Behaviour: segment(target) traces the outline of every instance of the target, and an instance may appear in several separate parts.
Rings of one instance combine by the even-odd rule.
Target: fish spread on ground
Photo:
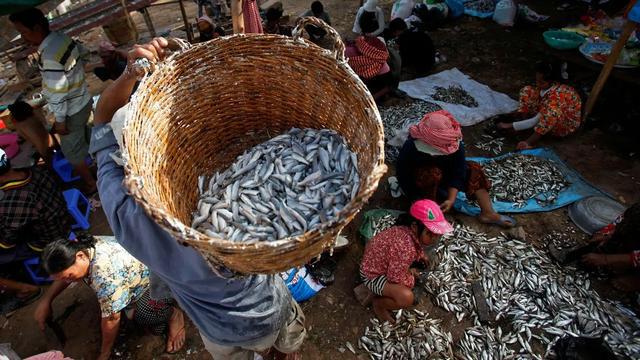
[[[275,137],[246,151],[238,157],[229,168],[210,177],[200,176],[198,180],[199,199],[191,226],[210,236],[235,241],[272,241],[294,236],[319,228],[322,224],[331,223],[345,206],[355,197],[359,189],[358,160],[356,154],[351,151],[342,137],[332,130],[299,129],[295,127],[288,132]]]
[[[446,310],[454,313],[459,322],[468,317],[473,323],[457,343],[455,351],[459,358],[468,359],[545,358],[553,353],[553,344],[562,337],[567,336],[603,337],[615,353],[637,358],[640,354],[640,322],[632,311],[617,302],[603,299],[591,289],[588,274],[574,268],[558,266],[543,252],[522,241],[501,236],[491,237],[465,226],[457,225],[453,233],[444,237],[435,250],[437,267],[427,275],[425,288],[434,298],[435,303]],[[479,322],[471,286],[473,280],[480,281],[489,308],[495,315],[496,325],[484,325]]]
[[[436,104],[419,100],[407,104],[385,107],[379,109],[383,123],[385,139],[385,160],[392,162],[396,160],[399,152],[399,148],[390,145],[386,142],[395,137],[398,130],[406,129],[411,125],[416,124],[423,118],[425,114],[441,110],[441,107]]]
[[[525,206],[528,200],[535,198],[536,202],[542,206],[554,203],[557,199],[560,192],[570,185],[560,169],[555,165],[554,161],[530,155],[517,154],[482,163],[484,171],[491,184],[490,194],[493,201],[510,202],[515,209]]]

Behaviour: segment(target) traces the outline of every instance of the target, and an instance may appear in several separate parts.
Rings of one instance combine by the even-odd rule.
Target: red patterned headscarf
[[[461,126],[449,112],[445,110],[440,110],[425,115],[421,121],[416,125],[411,126],[409,130],[411,136],[415,139],[420,140],[446,155],[454,153],[458,150],[460,141],[462,140]]]
[[[361,78],[368,79],[375,77],[386,63],[389,56],[389,54],[385,44],[379,39],[375,37],[363,36],[356,38],[355,46],[360,54],[349,58],[348,62],[351,67]]]

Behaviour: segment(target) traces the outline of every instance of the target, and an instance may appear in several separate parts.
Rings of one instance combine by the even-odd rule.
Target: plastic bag
[[[517,7],[513,0],[500,0],[496,5],[495,10],[493,16],[493,20],[497,23],[503,26],[513,26],[514,24],[515,17],[517,13]]]
[[[281,278],[283,279],[293,298],[298,302],[304,301],[316,295],[324,286],[317,282],[308,272],[305,266],[298,268],[293,268],[288,271],[280,273]]]
[[[410,16],[415,5],[415,0],[397,0],[393,5],[391,11],[391,20],[398,18],[405,19]]]
[[[383,217],[387,215],[390,215],[396,218],[400,216],[399,215],[404,213],[403,211],[388,209],[373,209],[375,210],[370,210],[364,213],[364,217],[362,225],[360,226],[359,233],[367,240],[371,239],[374,235],[373,221]]]
[[[452,18],[456,18],[463,15],[465,9],[464,6],[464,2],[461,0],[445,0],[445,2],[449,9],[449,13]]]

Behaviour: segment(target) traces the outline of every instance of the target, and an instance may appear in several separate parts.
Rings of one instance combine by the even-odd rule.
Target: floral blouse
[[[545,94],[541,95],[539,89],[534,87],[528,86],[522,89],[520,95],[520,103],[518,111],[528,115],[534,115],[540,112],[540,119],[534,130],[539,134],[543,135],[548,133],[554,136],[563,137],[575,132],[581,123],[581,108],[582,104],[581,99],[575,89],[567,85],[559,84],[553,84]]]
[[[424,254],[417,238],[409,228],[405,226],[394,226],[378,234],[370,240],[366,247],[361,266],[361,271],[368,279],[372,279],[378,276],[384,275],[392,283],[400,284],[410,288],[414,287],[415,280],[409,269],[413,262],[419,260]]]
[[[119,312],[132,303],[138,300],[149,287],[149,272],[147,267],[133,257],[122,247],[116,241],[114,237],[104,236],[105,237],[96,236],[97,242],[93,251],[90,266],[89,276],[84,281],[93,289],[97,296],[100,305],[101,315],[104,318]]]

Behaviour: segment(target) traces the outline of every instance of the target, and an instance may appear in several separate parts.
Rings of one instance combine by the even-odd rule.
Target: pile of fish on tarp
[[[385,107],[379,109],[383,124],[385,139],[385,160],[389,162],[396,161],[400,148],[388,144],[387,141],[395,137],[398,131],[407,128],[411,125],[416,124],[423,118],[425,114],[441,110],[441,107],[436,104],[420,100],[416,100],[408,104]]]
[[[489,237],[468,227],[457,225],[453,234],[444,237],[436,249],[437,265],[426,277],[425,289],[432,294],[437,305],[455,314],[459,321],[466,317],[473,322],[456,345],[456,353],[460,358],[469,359],[542,358],[553,354],[553,345],[561,338],[567,336],[603,337],[614,352],[636,358],[640,355],[640,322],[633,312],[619,303],[603,299],[590,288],[590,281],[586,273],[570,268],[562,268],[552,262],[547,255],[524,242],[502,236]],[[475,279],[481,283],[488,307],[495,316],[497,325],[480,324],[471,285]]]
[[[434,86],[435,93],[431,96],[434,100],[452,104],[463,105],[469,107],[478,107],[478,103],[475,98],[471,95],[459,85],[451,85],[448,87]]]
[[[553,203],[557,198],[559,193],[570,185],[561,171],[552,160],[530,155],[517,154],[482,163],[484,171],[491,184],[490,195],[494,202],[499,201],[512,203],[516,208],[525,206],[529,199],[535,198],[538,203],[542,205]]]
[[[334,131],[326,129],[319,130],[293,128],[289,132],[275,137],[244,152],[229,168],[210,177],[200,176],[198,185],[200,196],[191,226],[210,236],[235,241],[272,241],[302,234],[332,220],[357,194],[360,183],[357,166],[357,156],[347,147],[345,140]]]

